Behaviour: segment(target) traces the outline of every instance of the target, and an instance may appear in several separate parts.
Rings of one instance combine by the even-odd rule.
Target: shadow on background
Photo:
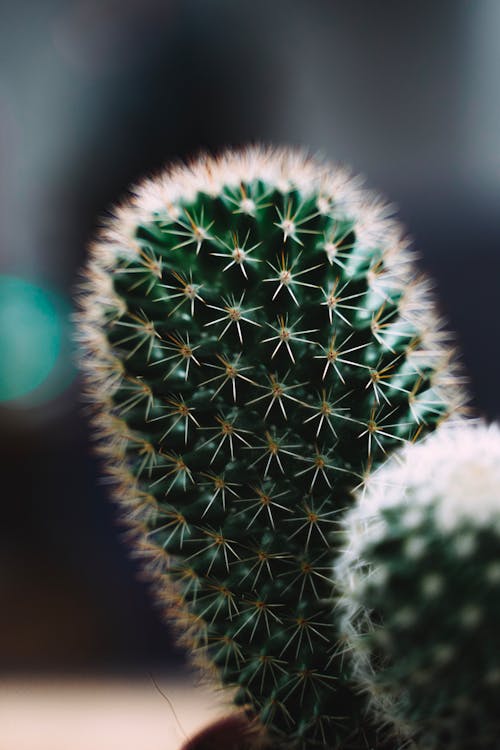
[[[497,43],[500,7],[494,0],[405,3],[383,1],[254,0],[250,3],[219,0],[44,0],[3,5],[0,15],[0,397],[3,516],[0,531],[0,663],[2,671],[178,670],[183,662],[120,538],[99,469],[92,455],[79,384],[72,366],[68,312],[86,247],[107,208],[123,195],[131,182],[154,171],[169,160],[251,142],[303,145],[368,175],[368,183],[394,201],[421,254],[421,265],[435,278],[442,309],[457,335],[478,413],[494,418],[500,414],[498,393],[500,321],[496,308],[500,270],[499,240],[500,134],[500,48]]]

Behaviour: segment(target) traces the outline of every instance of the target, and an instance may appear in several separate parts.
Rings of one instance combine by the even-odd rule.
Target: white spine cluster
[[[370,568],[364,552],[369,545],[383,539],[388,531],[383,511],[397,507],[410,536],[405,550],[408,557],[416,558],[425,553],[425,540],[411,533],[419,525],[428,509],[432,506],[435,523],[443,536],[468,527],[477,528],[494,525],[500,531],[500,428],[497,424],[486,425],[481,422],[460,420],[446,425],[417,444],[409,444],[391,458],[369,477],[357,499],[356,503],[343,520],[346,545],[335,566],[335,576],[344,589],[344,609],[349,613],[358,608],[357,595],[367,575],[379,579],[383,579],[383,571]],[[470,548],[470,536],[462,533],[456,551],[465,555]]]
[[[346,517],[344,523],[349,546],[344,554],[356,559],[366,543],[383,534],[384,524],[381,511],[392,507],[401,506],[408,528],[417,525],[424,510],[433,505],[437,526],[444,533],[453,531],[466,524],[478,527],[497,522],[500,518],[500,428],[497,424],[486,425],[479,421],[461,421],[443,425],[440,430],[428,436],[418,444],[409,444],[372,475],[356,505]]]

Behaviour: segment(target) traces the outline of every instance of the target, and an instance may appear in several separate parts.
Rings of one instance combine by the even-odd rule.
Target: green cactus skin
[[[429,300],[427,281],[416,279],[409,249],[383,203],[361,189],[345,172],[314,161],[297,152],[253,148],[176,167],[137,187],[131,200],[117,209],[93,249],[82,294],[79,326],[89,396],[96,407],[95,424],[117,497],[140,549],[153,561],[159,596],[197,663],[211,666],[220,681],[236,691],[235,703],[249,705],[274,735],[300,747],[340,747],[358,735],[364,705],[348,685],[349,670],[332,612],[331,534],[349,501],[349,493],[395,446],[424,434],[454,411],[460,401],[444,337]]]
[[[374,710],[406,734],[415,737],[420,750],[496,750],[500,735],[498,700],[500,686],[500,428],[479,423],[466,423],[440,430],[420,444],[407,449],[397,464],[391,460],[369,481],[366,494],[344,519],[349,545],[337,562],[337,580],[345,582],[344,610],[346,618],[343,628],[352,646],[360,684],[371,694]]]

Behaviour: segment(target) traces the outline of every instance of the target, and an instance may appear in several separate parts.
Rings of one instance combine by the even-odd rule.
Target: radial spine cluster
[[[196,661],[212,667],[223,684],[236,689],[236,702],[250,706],[274,735],[302,747],[343,745],[358,732],[364,701],[350,690],[348,662],[332,602],[336,592],[330,571],[339,519],[350,502],[350,494],[397,445],[420,438],[457,409],[461,400],[442,329],[433,309],[426,280],[416,279],[410,249],[384,203],[362,189],[346,172],[292,151],[254,148],[173,168],[135,188],[132,198],[116,209],[93,248],[81,294],[79,321],[88,394],[95,407],[94,422],[117,499],[132,530],[136,547],[149,558],[158,594]]]
[[[337,563],[336,574],[345,587],[343,610],[345,618],[343,629],[351,645],[359,683],[372,697],[372,705],[381,717],[415,739],[420,750],[493,750],[499,746],[500,726],[498,711],[500,676],[500,428],[473,422],[440,430],[415,447],[411,445],[372,476],[365,494],[345,518],[347,546]]]

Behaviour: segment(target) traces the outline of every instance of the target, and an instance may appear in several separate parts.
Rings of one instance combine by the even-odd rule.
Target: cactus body
[[[337,563],[338,579],[345,581],[345,629],[354,651],[359,680],[373,696],[373,705],[384,718],[403,728],[416,739],[419,749],[495,750],[500,732],[498,709],[500,674],[500,430],[495,426],[469,424],[442,430],[404,452],[402,463],[390,461],[371,479],[366,495],[345,519],[350,544]]]
[[[397,445],[425,434],[457,407],[454,379],[425,281],[415,281],[410,252],[383,204],[358,188],[345,172],[311,161],[299,153],[253,149],[176,168],[138,187],[132,200],[117,210],[93,250],[81,303],[80,327],[90,399],[97,405],[95,421],[116,493],[142,549],[156,562],[157,589],[196,660],[212,666],[224,684],[237,689],[236,702],[250,705],[272,732],[302,746],[335,746],[356,734],[363,700],[354,697],[348,684],[348,670],[331,605],[333,586],[329,565],[337,520],[349,502],[349,492]]]

